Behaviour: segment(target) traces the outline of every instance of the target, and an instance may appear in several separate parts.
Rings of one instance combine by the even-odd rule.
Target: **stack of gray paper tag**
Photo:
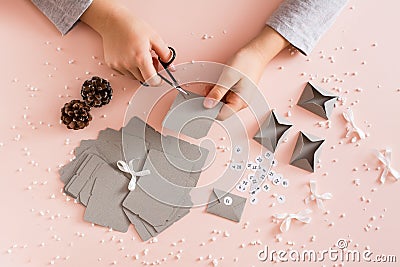
[[[183,134],[198,139],[206,136],[218,114],[223,104],[221,101],[214,108],[208,109],[204,108],[203,103],[205,97],[196,94],[188,91],[188,95],[178,93],[171,107],[163,122],[163,127],[172,130],[177,133]]]
[[[163,136],[137,117],[133,117],[126,126],[117,131],[112,129],[107,129],[100,132],[97,140],[83,140],[80,145],[75,151],[76,158],[60,170],[61,179],[65,184],[64,191],[86,207],[84,219],[89,222],[123,232],[127,231],[130,224],[133,224],[142,240],[146,240],[157,235],[178,220],[189,213],[192,204],[189,193],[191,188],[196,186],[203,166],[208,155],[208,150],[170,136]],[[117,166],[119,159],[128,162],[133,160],[133,166],[136,172],[143,170],[150,170],[150,174],[139,178],[135,190],[129,192],[128,185],[131,177],[126,173],[120,171]]]

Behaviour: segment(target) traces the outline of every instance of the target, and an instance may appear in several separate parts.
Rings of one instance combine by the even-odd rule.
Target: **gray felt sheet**
[[[123,210],[122,203],[128,192],[127,188],[129,181],[125,176],[111,168],[107,164],[103,164],[95,173],[95,180],[85,212],[84,216],[84,220],[95,224],[111,228],[117,231],[124,232],[128,230],[130,223]]]
[[[138,118],[134,116],[126,126],[118,131],[108,128],[100,132],[97,140],[83,140],[75,150],[75,159],[60,169],[61,180],[65,183],[65,192],[75,198],[86,207],[84,219],[95,224],[110,227],[117,231],[126,232],[131,222],[134,226],[142,240],[147,240],[165,230],[181,218],[188,214],[191,206],[190,189],[196,185],[208,155],[208,150],[170,136],[163,136],[158,132]],[[116,165],[118,159],[128,162],[133,159],[135,171],[150,169],[152,174],[138,178],[138,185],[134,191],[129,191],[128,186],[131,176],[119,170]],[[174,205],[159,201],[157,195],[162,199],[175,203]],[[174,184],[185,188],[175,188]]]
[[[193,138],[199,139],[207,135],[223,104],[222,102],[219,102],[216,107],[209,109],[204,108],[203,103],[205,97],[196,94],[188,91],[188,95],[177,94],[177,95],[170,109],[163,122],[163,127],[172,130],[177,133],[184,134]]]

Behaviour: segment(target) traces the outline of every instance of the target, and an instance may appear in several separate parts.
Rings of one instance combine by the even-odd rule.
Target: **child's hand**
[[[80,19],[93,28],[102,36],[105,60],[108,65],[115,70],[123,74],[131,76],[143,82],[150,78],[148,82],[151,86],[156,86],[161,83],[161,79],[156,75],[157,59],[153,59],[151,53],[152,49],[164,61],[168,61],[170,56],[170,50],[159,35],[148,25],[143,21],[132,15],[130,11],[112,0],[95,0],[82,16]]]
[[[211,108],[224,98],[224,104],[218,116],[218,120],[225,120],[234,113],[246,108],[256,88],[252,83],[258,83],[266,66],[270,60],[289,44],[284,38],[271,28],[266,26],[260,34],[232,57],[227,63],[228,67],[224,69],[220,77],[217,85],[213,87],[204,100],[204,107]]]

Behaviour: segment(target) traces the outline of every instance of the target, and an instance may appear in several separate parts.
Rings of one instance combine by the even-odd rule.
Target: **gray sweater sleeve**
[[[320,38],[329,28],[335,20],[337,16],[346,4],[348,0],[284,0],[278,8],[272,15],[267,22],[268,25],[284,37],[289,42],[301,52],[306,55],[310,53]]]
[[[48,18],[64,36],[75,24],[86,10],[91,4],[92,0],[37,0],[31,0]]]

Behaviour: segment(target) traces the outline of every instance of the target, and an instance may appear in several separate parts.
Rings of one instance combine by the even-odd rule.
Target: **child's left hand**
[[[253,85],[258,83],[268,62],[284,48],[288,45],[288,42],[278,33],[267,25],[259,35],[244,47],[239,50],[227,63],[228,66],[224,69],[219,79],[218,84],[213,87],[207,95],[204,101],[204,108],[213,108],[217,103],[223,99],[225,103],[220,112],[217,119],[224,120],[228,118],[234,113],[242,109],[247,107],[253,94],[252,90],[258,88]]]

